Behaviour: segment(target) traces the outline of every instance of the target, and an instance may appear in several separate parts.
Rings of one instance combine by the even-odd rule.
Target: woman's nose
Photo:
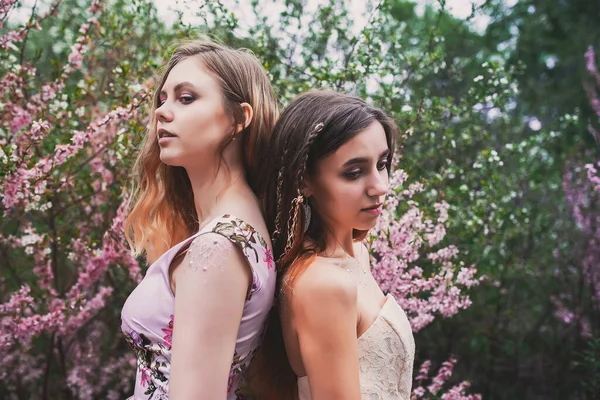
[[[388,191],[389,185],[389,180],[387,175],[387,171],[381,172],[383,171],[378,171],[374,175],[373,179],[371,180],[371,184],[367,192],[370,197],[378,197],[386,195]]]
[[[173,118],[173,113],[169,106],[168,107],[167,102],[166,102],[161,105],[155,110],[155,115],[157,119],[161,122],[168,122],[172,120]]]

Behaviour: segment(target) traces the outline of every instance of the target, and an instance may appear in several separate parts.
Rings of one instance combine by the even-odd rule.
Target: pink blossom
[[[2,21],[9,11],[17,2],[17,0],[2,0],[0,3],[0,29],[2,26]]]
[[[421,366],[419,370],[419,375],[414,379],[417,381],[421,381],[427,379],[427,378],[429,374],[429,370],[431,365],[431,361],[430,360],[426,360]]]
[[[589,74],[595,79],[596,84],[600,89],[600,75],[597,70],[595,60],[595,54],[594,50],[592,46],[589,46],[586,52],[585,51],[586,67],[587,69]]]
[[[419,374],[415,380],[420,384],[413,388],[411,399],[425,399],[428,393],[434,396],[438,395],[448,380],[452,375],[454,366],[457,360],[452,356],[450,360],[443,362],[437,374],[432,378],[429,377],[429,371],[431,364],[430,360],[425,361],[420,368]],[[469,395],[464,392],[470,387],[469,381],[464,381],[449,389],[439,397],[444,400],[481,400],[481,396],[478,394]],[[423,383],[428,380],[432,382],[428,385],[424,387]]]
[[[33,299],[30,295],[31,290],[29,286],[24,285],[17,291],[13,293],[10,297],[9,301],[3,304],[0,304],[0,316],[4,317],[4,316],[9,314],[14,315],[21,314],[23,311],[25,306],[33,303]]]
[[[593,205],[600,201],[600,193],[597,167],[600,163],[590,163],[580,168],[577,163],[571,163],[565,170],[563,177],[563,187],[571,213],[572,218],[579,228],[582,239],[581,256],[570,268],[564,271],[558,270],[556,275],[569,274],[577,274],[577,279],[581,277],[584,284],[591,289],[591,295],[594,306],[600,306],[600,217]],[[554,308],[554,316],[563,323],[578,328],[579,334],[582,338],[589,338],[591,334],[590,322],[583,310],[582,304],[569,293],[560,293],[550,298]],[[560,257],[561,253],[557,251],[556,258]],[[585,171],[585,175],[579,171]]]
[[[447,361],[443,362],[441,367],[438,371],[438,374],[432,379],[432,383],[428,388],[429,392],[435,395],[442,387],[445,382],[451,377],[456,360],[453,356],[451,359]]]
[[[130,351],[118,358],[105,357],[106,339],[115,333],[96,317],[114,297],[113,273],[130,278],[132,285],[141,279],[141,267],[132,257],[123,236],[123,221],[127,206],[126,198],[115,213],[116,198],[114,185],[122,183],[128,171],[118,168],[117,139],[122,134],[129,143],[131,122],[144,125],[145,121],[139,110],[147,104],[149,88],[139,91],[131,103],[103,113],[95,104],[85,108],[86,120],[74,121],[73,111],[84,96],[73,95],[74,83],[69,74],[79,69],[86,74],[84,65],[92,50],[91,35],[100,26],[98,17],[103,7],[103,1],[94,0],[90,8],[94,13],[80,28],[67,63],[56,79],[32,86],[38,74],[28,63],[12,66],[0,76],[1,109],[0,128],[5,134],[0,139],[3,174],[0,181],[3,217],[19,228],[12,235],[0,236],[1,242],[15,251],[20,264],[17,269],[21,279],[25,276],[27,284],[17,289],[4,284],[6,300],[0,307],[0,377],[6,387],[21,387],[42,382],[48,357],[60,356],[69,389],[76,398],[118,398],[130,387],[135,369],[130,368],[134,356]],[[54,0],[47,13],[0,38],[0,48],[13,53],[31,30],[40,29],[39,22],[55,12],[61,0]],[[37,354],[41,342],[49,349]],[[8,3],[1,1],[0,14]],[[63,132],[71,133],[65,141]],[[82,180],[84,174],[92,175]]]
[[[26,32],[23,28],[22,30],[18,31],[10,31],[6,34],[0,37],[0,46],[3,50],[7,50],[8,49],[12,46],[14,42],[18,42],[22,40]]]
[[[68,57],[68,60],[71,65],[71,68],[75,69],[79,69],[81,67],[83,60],[84,59],[82,54],[86,49],[84,45],[80,43],[75,43],[71,48],[71,52]]]
[[[415,388],[414,387],[412,395],[413,394],[412,398],[421,399],[426,393],[425,389],[421,386],[419,386]]]
[[[455,271],[453,263],[458,254],[458,249],[451,245],[435,249],[445,237],[445,224],[448,218],[447,211],[449,207],[447,203],[441,202],[434,205],[434,209],[438,214],[435,220],[428,218],[412,198],[417,193],[424,190],[423,184],[412,184],[405,190],[398,187],[392,187],[392,192],[396,194],[394,202],[387,202],[372,239],[371,250],[376,253],[378,262],[373,266],[373,274],[383,290],[392,293],[406,311],[414,331],[418,331],[433,321],[436,313],[448,317],[454,315],[461,309],[468,307],[471,303],[469,298],[460,288],[469,288],[480,283],[482,278],[477,278],[475,266]],[[416,264],[424,255],[429,262],[439,265],[439,273],[427,278],[423,277],[423,269]],[[408,208],[402,215],[396,215],[397,203],[404,201]],[[396,172],[397,182],[405,183],[408,175]],[[423,298],[423,293],[430,294]]]

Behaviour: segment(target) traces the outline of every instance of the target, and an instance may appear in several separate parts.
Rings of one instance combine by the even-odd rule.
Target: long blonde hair
[[[148,264],[154,261],[175,244],[192,235],[200,226],[194,203],[191,183],[184,168],[165,165],[160,159],[160,150],[157,140],[155,109],[159,106],[159,94],[171,70],[181,61],[192,56],[197,57],[206,69],[214,74],[222,89],[225,112],[233,117],[235,125],[244,123],[244,115],[241,103],[247,102],[253,109],[253,117],[249,125],[240,133],[243,162],[247,180],[251,188],[256,191],[260,182],[257,178],[261,168],[260,163],[265,146],[271,136],[278,114],[277,101],[272,87],[265,71],[256,57],[248,51],[233,49],[207,40],[195,40],[180,44],[174,51],[163,71],[153,98],[150,123],[134,167],[133,176],[133,191],[130,202],[132,206],[124,224],[126,237],[136,256],[145,255]],[[234,136],[228,136],[220,146],[222,162],[222,152],[231,142]]]

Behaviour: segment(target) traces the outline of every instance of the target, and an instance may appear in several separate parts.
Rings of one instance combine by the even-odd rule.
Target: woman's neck
[[[336,258],[342,258],[347,256],[354,257],[354,245],[355,241],[353,235],[353,229],[343,228],[337,229],[327,229],[325,232],[325,250],[322,254],[322,256]]]
[[[221,165],[216,175],[199,172],[194,174],[188,173],[191,183],[194,196],[194,202],[200,225],[204,221],[215,216],[219,211],[219,204],[226,196],[228,192],[244,190],[248,186],[242,169],[224,165]]]

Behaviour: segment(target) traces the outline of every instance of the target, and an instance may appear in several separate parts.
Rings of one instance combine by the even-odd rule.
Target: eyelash
[[[179,99],[183,99],[185,102],[185,104],[188,104],[194,101],[195,99],[195,97],[191,95],[183,95],[179,97],[181,98]]]
[[[344,174],[345,177],[350,180],[355,180],[360,176],[361,172],[360,170],[356,171],[352,171]]]
[[[344,174],[346,178],[350,180],[354,180],[358,178],[361,174],[363,170],[354,170],[356,171],[351,171]],[[377,169],[382,172],[387,166],[388,160],[382,160],[384,161],[380,161],[377,165]]]
[[[185,94],[187,95],[181,95],[179,98],[180,102],[182,99],[183,103],[184,104],[189,104],[195,100],[195,97],[191,95]],[[159,99],[157,107],[161,107],[164,104],[165,100],[161,100]]]

